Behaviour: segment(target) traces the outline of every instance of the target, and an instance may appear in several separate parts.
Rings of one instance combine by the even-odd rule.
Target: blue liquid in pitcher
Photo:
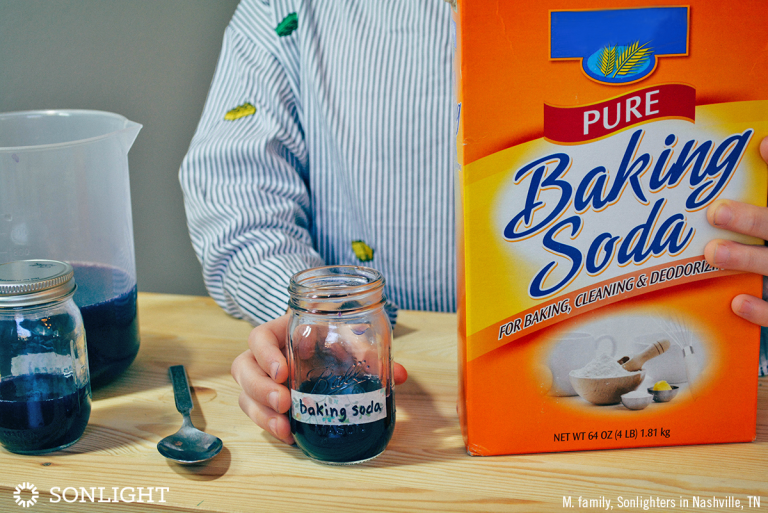
[[[89,420],[91,408],[91,393],[87,386],[73,390],[72,378],[53,374],[31,374],[6,378],[0,381],[0,442],[8,451],[30,454],[63,448],[77,441],[83,433]]]
[[[297,444],[307,456],[319,461],[335,463],[352,463],[365,461],[379,455],[386,447],[393,433],[395,424],[395,412],[392,391],[386,398],[386,415],[383,419],[369,423],[341,425],[324,425],[310,424],[296,421],[291,414],[290,421],[293,435]],[[348,387],[337,393],[358,393],[371,392],[382,388],[382,382],[375,378],[367,378],[352,387]],[[298,387],[301,393],[312,393],[315,388],[315,381],[311,380],[303,383]]]
[[[92,386],[97,387],[113,380],[128,368],[138,353],[140,340],[136,301],[137,295],[136,282],[126,273],[116,268],[99,264],[86,264],[72,262],[77,289],[74,299],[82,314],[86,336],[91,382]]]

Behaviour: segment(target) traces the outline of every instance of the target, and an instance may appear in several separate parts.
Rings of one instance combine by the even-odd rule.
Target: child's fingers
[[[251,351],[247,350],[235,359],[232,365],[231,371],[235,380],[250,398],[263,405],[268,405],[278,413],[285,413],[291,407],[291,398],[290,393],[286,387],[275,382],[257,363]]]
[[[327,333],[326,327],[306,324],[301,324],[294,329],[293,336],[294,351],[300,360],[307,360],[313,357],[317,351],[317,346],[318,340],[323,341]]]
[[[256,361],[266,374],[279,383],[285,382],[288,377],[287,362],[282,350],[286,343],[286,333],[289,320],[288,314],[255,327],[250,333],[248,343]]]
[[[394,361],[393,366],[394,380],[396,385],[399,385],[403,383],[407,380],[408,374],[405,368],[401,365],[395,362]]]
[[[763,326],[768,326],[768,304],[767,302],[752,296],[741,294],[734,298],[731,305],[734,313],[739,316],[755,324]]]
[[[287,444],[294,444],[294,439],[291,433],[290,422],[286,415],[278,414],[271,408],[255,401],[247,394],[243,390],[239,397],[239,406],[250,419],[260,427]]]
[[[713,266],[721,269],[745,271],[764,275],[768,275],[768,247],[757,245],[747,245],[728,240],[716,239],[711,241],[705,246],[704,255],[708,263]]]
[[[752,205],[731,200],[723,199],[715,202],[707,209],[707,219],[712,226],[743,234],[750,235],[764,239],[768,239],[768,208]]]

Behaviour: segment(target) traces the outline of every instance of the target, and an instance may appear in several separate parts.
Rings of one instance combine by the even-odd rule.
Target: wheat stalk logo
[[[16,503],[24,508],[33,506],[36,502],[38,497],[38,492],[35,485],[28,482],[20,484],[15,488],[14,497]],[[27,490],[31,492],[31,497],[27,500],[21,499],[21,493],[23,490]]]
[[[641,72],[653,53],[653,50],[647,46],[649,42],[642,45],[637,41],[626,46],[607,45],[596,52],[596,59],[592,61],[591,68],[594,73],[609,78],[613,78],[629,76]]]
[[[616,46],[612,47],[604,47],[598,59],[599,61],[599,68],[604,76],[608,76],[614,68],[616,59]]]
[[[638,40],[634,43],[626,47],[616,61],[615,70],[613,77],[626,75],[636,73],[648,59],[652,53],[652,49],[646,47],[647,43],[640,45]]]

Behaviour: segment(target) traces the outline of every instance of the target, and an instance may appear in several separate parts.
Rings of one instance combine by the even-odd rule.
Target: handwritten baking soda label
[[[386,394],[384,388],[370,392],[355,394],[331,395],[303,393],[295,390],[291,390],[292,406],[292,416],[294,420],[307,424],[322,425],[342,425],[371,423],[386,418]]]
[[[468,452],[481,455],[751,440],[754,436],[758,327],[734,315],[730,303],[737,294],[761,295],[761,276],[718,269],[704,259],[704,245],[718,237],[752,245],[762,241],[711,227],[706,210],[721,198],[766,206],[766,166],[759,154],[759,143],[768,133],[768,54],[768,18],[754,19],[761,2],[747,0],[726,17],[715,0],[694,0],[682,6],[647,6],[631,0],[578,2],[566,8],[546,2],[459,2],[456,13],[458,242],[460,417]]]

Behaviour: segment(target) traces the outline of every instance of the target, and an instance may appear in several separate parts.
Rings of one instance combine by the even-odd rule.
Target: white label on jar
[[[11,375],[15,376],[29,374],[62,374],[66,377],[72,376],[72,357],[68,355],[61,355],[53,352],[43,353],[27,354],[15,356],[11,361]]]
[[[309,394],[291,390],[293,419],[302,423],[320,425],[342,425],[371,423],[386,418],[386,397],[384,388],[370,392],[357,394],[328,395],[320,394]]]

